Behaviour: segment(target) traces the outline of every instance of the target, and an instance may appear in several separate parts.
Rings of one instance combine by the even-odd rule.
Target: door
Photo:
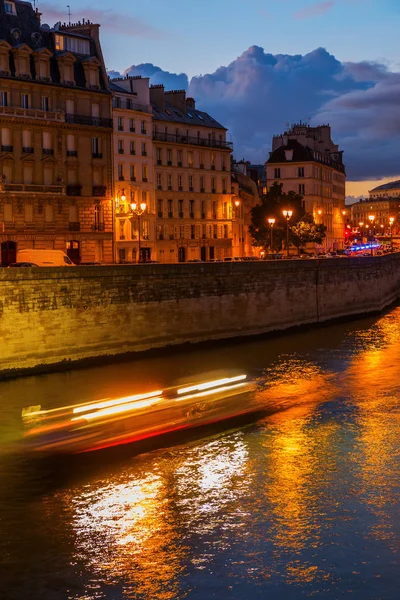
[[[79,265],[81,263],[80,248],[80,242],[76,240],[71,240],[66,243],[66,251],[67,255],[75,265]]]
[[[151,248],[141,248],[140,251],[140,257],[139,261],[142,262],[150,262],[151,258]]]
[[[214,246],[210,246],[209,251],[209,256],[210,260],[214,260],[215,258],[215,248]]]
[[[206,261],[207,259],[207,255],[206,246],[202,246],[201,249],[201,259],[202,261]]]
[[[11,241],[1,242],[1,263],[3,266],[7,266],[12,263],[15,263],[16,261],[17,246],[16,242]]]
[[[179,247],[178,250],[178,262],[185,262],[186,260],[186,249],[183,247]]]

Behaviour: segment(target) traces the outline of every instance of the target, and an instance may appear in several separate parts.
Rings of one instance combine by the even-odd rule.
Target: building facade
[[[251,257],[260,255],[260,248],[253,247],[253,239],[249,231],[249,227],[251,223],[251,209],[261,202],[259,191],[261,186],[249,176],[248,167],[248,163],[242,162],[232,164],[232,187],[234,212],[233,225],[233,257]]]
[[[369,196],[372,200],[372,198],[400,198],[400,180],[397,180],[378,186],[372,190],[369,191]]]
[[[156,245],[154,160],[152,135],[153,129],[152,108],[150,102],[149,79],[144,77],[128,77],[111,80],[110,87],[113,94],[114,150],[114,191],[115,213],[115,259],[117,263],[147,262],[156,259],[157,253]],[[132,209],[133,204],[137,204],[136,214]],[[141,203],[145,208],[142,214],[140,208]]]
[[[359,202],[355,203],[350,206],[350,217],[352,227],[366,234],[370,232],[376,235],[400,235],[400,196],[396,197],[382,197],[378,196],[360,200]],[[373,217],[372,221],[369,217]],[[393,218],[393,223],[390,222]]]
[[[111,99],[99,39],[99,26],[87,22],[55,27],[41,26],[39,13],[27,2],[0,0],[0,119],[1,141],[0,164],[0,227],[1,261],[4,266],[15,261],[17,249],[34,248],[60,249],[66,251],[74,262],[112,261],[112,191],[111,146],[112,136]]]
[[[335,249],[343,247],[345,240],[345,184],[346,178],[345,169],[342,158],[343,153],[331,139],[331,130],[329,125],[313,127],[300,123],[294,125],[282,135],[274,136],[270,157],[266,164],[267,174],[267,185],[271,186],[275,181],[283,185],[283,192],[287,193],[292,190],[303,196],[303,205],[306,212],[312,214],[316,223],[322,223],[327,227],[325,244],[327,249]]]
[[[233,215],[230,162],[231,143],[226,140],[226,129],[209,115],[197,109],[193,99],[187,98],[184,90],[166,92],[161,84],[150,87],[150,96],[153,109],[153,136],[155,171],[157,259],[163,263],[193,260],[214,260],[232,256],[232,242],[233,238],[232,223]]]

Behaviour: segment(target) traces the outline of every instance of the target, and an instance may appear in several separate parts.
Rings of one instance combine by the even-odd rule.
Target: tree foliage
[[[266,248],[270,248],[271,231],[268,221],[269,218],[275,218],[275,223],[273,227],[273,245],[272,250],[280,250],[282,247],[282,243],[286,238],[286,233],[287,223],[282,211],[286,209],[292,210],[293,214],[290,220],[290,225],[289,242],[299,248],[308,242],[321,243],[325,236],[326,226],[315,224],[312,215],[306,214],[302,204],[302,196],[292,191],[285,193],[282,190],[282,184],[274,183],[270,188],[265,196],[263,196],[261,204],[254,207],[251,212],[251,224],[249,227],[249,231],[253,238],[253,245]]]

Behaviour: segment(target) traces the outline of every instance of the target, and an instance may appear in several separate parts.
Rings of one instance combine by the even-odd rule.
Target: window
[[[49,98],[46,96],[42,96],[42,110],[46,112],[50,111],[49,110]]]
[[[91,113],[93,118],[99,118],[100,116],[100,107],[98,103],[92,103],[91,106]]]
[[[201,114],[200,113],[196,113],[197,117],[201,120],[203,121],[204,120]]]
[[[23,170],[23,180],[25,184],[32,184],[33,182],[33,167],[29,165],[24,165]],[[25,218],[25,220],[29,220],[26,217]],[[27,206],[31,206],[33,205],[29,205]]]
[[[99,229],[101,224],[102,224],[102,214],[101,205],[97,204],[94,207],[94,218],[95,226],[98,230]]]
[[[226,178],[223,178],[222,181],[223,193],[226,193],[227,191],[226,182]]]
[[[141,121],[141,132],[142,134],[146,134],[146,125],[145,121]]]
[[[32,222],[33,220],[33,205],[31,204],[25,204],[24,210],[25,214],[25,222]]]
[[[203,192],[205,191],[204,182],[204,176],[201,176],[200,179],[200,191]]]
[[[129,119],[129,126],[130,132],[135,132],[135,128],[134,119]]]
[[[66,113],[71,115],[75,113],[75,103],[73,99],[66,99]]]
[[[157,185],[158,189],[161,189],[162,187],[162,177],[161,173],[157,173]]]
[[[131,164],[133,165],[130,165],[130,179],[131,181],[135,181],[136,180],[135,165]]]
[[[172,189],[172,176],[170,173],[168,176],[168,189]]]
[[[194,186],[193,185],[193,177],[191,174],[189,177],[189,190],[192,191],[193,191]]]
[[[168,210],[169,216],[172,216],[173,214],[173,200],[168,200]]]
[[[169,149],[167,151],[167,163],[170,167],[172,164],[172,151],[173,150]]]
[[[118,140],[118,154],[124,154],[124,144],[123,140]]]
[[[69,51],[73,53],[81,54],[86,55],[90,55],[90,41],[88,40],[71,36],[67,36],[56,34],[55,37],[55,47],[56,51]]]
[[[163,201],[164,200],[160,199],[158,201],[158,216],[161,217],[163,213]]]
[[[148,169],[147,164],[143,164],[142,167],[142,180],[143,182],[147,182],[148,180]]]
[[[183,218],[183,200],[179,200],[178,203],[179,217]]]
[[[8,92],[4,91],[0,91],[0,105],[4,107],[7,107],[8,105]]]
[[[194,200],[190,200],[189,202],[190,214],[191,217],[194,217]]]
[[[130,153],[131,155],[135,155],[136,151],[135,153],[135,142],[131,141],[130,144]]]
[[[228,238],[228,227],[229,226],[225,225],[223,227],[224,234],[224,238]]]
[[[182,175],[178,175],[178,187],[180,191],[182,190],[183,186]]]
[[[124,131],[124,124],[123,117],[118,117],[118,126],[117,124],[118,131]]]
[[[43,180],[45,185],[52,185],[53,183],[53,169],[50,165],[49,167],[45,166],[43,172]]]
[[[305,193],[305,185],[303,184],[299,184],[299,194],[304,195]]]
[[[94,156],[98,156],[99,154],[99,138],[95,137],[93,137],[92,140],[92,153]]]
[[[123,170],[123,166],[122,164],[118,164],[118,179],[121,180],[119,181],[124,180]]]
[[[277,179],[281,178],[281,172],[280,168],[275,168],[274,171],[274,178]]]
[[[149,221],[147,220],[143,220],[142,223],[142,236],[144,240],[148,240],[149,238]]]
[[[22,94],[21,97],[21,104],[22,108],[27,109],[29,109],[29,95],[27,94]]]
[[[43,132],[42,135],[42,139],[43,149],[50,149],[52,148],[52,144],[51,133],[49,132]]]
[[[157,158],[157,164],[160,165],[162,164],[162,152],[161,148],[157,148],[156,152]]]
[[[143,190],[142,191],[142,202],[147,204],[147,191]]]
[[[189,167],[193,167],[193,153],[194,152],[190,151],[188,153],[188,163]]]
[[[195,239],[195,225],[191,225],[191,239]]]
[[[147,150],[146,143],[142,143],[142,156],[147,156]]]
[[[303,178],[304,176],[304,167],[299,167],[298,170],[298,177]]]
[[[180,150],[178,150],[177,157],[178,162],[178,166],[182,166],[182,151]]]
[[[213,215],[212,216],[214,219],[217,218],[217,205],[216,201],[213,201],[212,204],[212,211]]]
[[[214,177],[212,177],[212,191],[215,192],[216,190],[216,178]]]
[[[14,2],[5,1],[5,12],[8,14],[17,15],[16,10]]]
[[[22,135],[22,140],[23,152],[28,153],[26,152],[33,153],[31,131],[29,130],[23,130]]]
[[[52,222],[53,222],[53,206],[49,204],[45,205],[45,222],[49,223]]]

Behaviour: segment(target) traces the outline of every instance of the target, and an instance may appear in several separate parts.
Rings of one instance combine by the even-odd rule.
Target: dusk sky
[[[349,179],[353,181],[400,178],[398,163],[400,140],[400,61],[398,53],[398,34],[400,22],[400,0],[204,0],[196,4],[181,0],[119,0],[113,3],[109,0],[76,3],[70,0],[72,21],[89,18],[102,24],[102,42],[107,68],[113,72],[149,75],[152,83],[165,83],[168,89],[185,87],[196,97],[199,107],[209,112],[231,130],[236,157],[262,163],[268,156],[272,134],[283,132],[286,123],[304,119],[312,123],[331,122],[334,137],[344,150]],[[67,21],[68,15],[65,0],[53,0],[39,3],[44,22]],[[367,193],[370,183],[349,185],[348,193],[352,195]]]

